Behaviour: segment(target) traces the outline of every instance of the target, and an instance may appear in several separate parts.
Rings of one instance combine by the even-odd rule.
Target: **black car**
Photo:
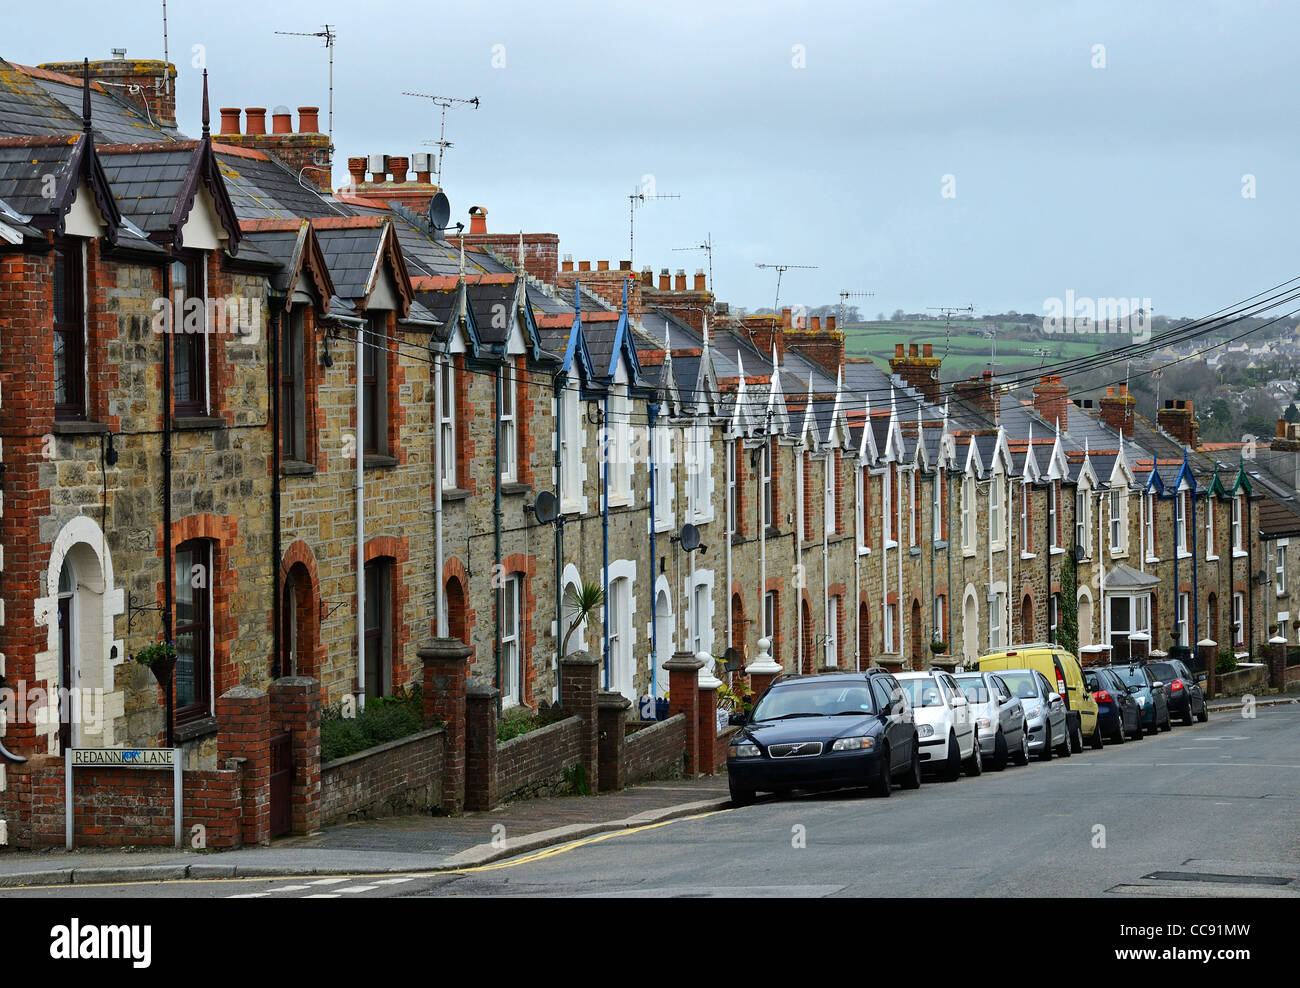
[[[1113,743],[1123,743],[1127,738],[1140,739],[1144,736],[1141,709],[1124,680],[1110,667],[1084,669],[1085,684],[1098,704],[1098,728]]]
[[[1153,675],[1146,664],[1138,662],[1115,665],[1110,667],[1126,684],[1141,708],[1142,722],[1148,733],[1172,730],[1172,725],[1166,692],[1163,682]]]
[[[1181,660],[1171,659],[1166,661],[1148,662],[1147,668],[1156,679],[1164,683],[1170,715],[1180,716],[1184,725],[1192,725],[1193,718],[1202,723],[1208,721],[1208,710],[1199,677],[1193,675]]]
[[[863,672],[779,677],[764,693],[731,741],[727,761],[730,793],[734,805],[751,804],[758,790],[784,794],[791,790],[870,786],[877,795],[889,796],[896,776],[904,788],[916,789],[922,782],[917,732],[909,703],[897,681],[886,670],[870,670]]]

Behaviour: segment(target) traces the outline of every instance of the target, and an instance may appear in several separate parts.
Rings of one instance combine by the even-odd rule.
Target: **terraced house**
[[[498,708],[539,708],[562,700],[565,652],[596,655],[602,688],[630,699],[668,693],[667,661],[723,657],[732,687],[750,670],[952,666],[1017,642],[1056,639],[1070,622],[1086,655],[1117,658],[1206,642],[1255,652],[1271,626],[1289,640],[1298,621],[1286,603],[1293,580],[1286,482],[1200,445],[1191,404],[1174,402],[1149,424],[1121,385],[1095,402],[1050,373],[1035,381],[940,381],[943,355],[926,343],[872,359],[849,357],[836,319],[733,315],[699,274],[561,259],[554,233],[489,233],[485,208],[453,232],[424,158],[378,155],[348,158],[349,185],[331,188],[329,146],[312,106],[265,121],[265,109],[220,108],[220,133],[209,131],[207,90],[199,139],[176,129],[172,65],[120,59],[29,68],[0,62],[0,412],[3,423],[0,608],[4,685],[22,695],[0,726],[2,841],[39,844],[65,751],[82,747],[177,745],[196,786],[248,791],[234,724],[271,722],[289,738],[305,705],[357,705],[429,682],[423,651],[435,641],[464,643],[464,675],[491,687]],[[606,591],[599,613],[580,621],[573,602],[590,581]],[[175,673],[129,660],[174,641]],[[720,669],[701,663],[699,686],[714,690]],[[464,718],[464,695],[439,718]],[[257,772],[281,764],[261,749]]]

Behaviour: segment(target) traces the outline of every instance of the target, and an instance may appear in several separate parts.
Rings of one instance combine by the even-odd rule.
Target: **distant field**
[[[991,340],[982,337],[987,323],[953,323],[949,340],[942,322],[899,322],[885,321],[844,325],[847,355],[871,357],[886,371],[896,343],[934,344],[934,356],[943,358],[942,377],[947,380],[981,373],[989,367]],[[1086,337],[1072,336],[1046,337],[1027,334],[1023,325],[1003,324],[998,326],[996,342],[996,371],[1001,374],[1033,368],[1041,364],[1091,355],[1129,341],[1127,336],[1108,336]]]

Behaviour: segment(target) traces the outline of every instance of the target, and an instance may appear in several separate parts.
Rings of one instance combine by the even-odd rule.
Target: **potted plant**
[[[936,639],[931,641],[930,648],[933,654],[938,655],[944,654],[948,649],[948,644],[941,640]]]
[[[133,658],[137,663],[150,668],[159,684],[166,688],[171,679],[176,661],[176,650],[174,642],[155,642],[141,649],[134,654]]]

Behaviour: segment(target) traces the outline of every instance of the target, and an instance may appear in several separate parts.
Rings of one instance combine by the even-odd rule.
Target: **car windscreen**
[[[1022,699],[1034,699],[1038,697],[1037,687],[1031,672],[1003,672],[1000,677],[1010,688],[1014,695]]]
[[[944,705],[943,697],[939,686],[931,677],[911,679],[898,679],[899,685],[910,701],[913,707],[940,707]]]
[[[972,703],[984,703],[990,700],[990,692],[982,676],[976,675],[960,676],[955,677],[957,683],[967,700]]]
[[[1145,670],[1142,667],[1130,666],[1128,667],[1121,667],[1116,670],[1127,685],[1134,688],[1144,688],[1149,685]]]
[[[1172,665],[1168,663],[1158,663],[1154,664],[1150,664],[1146,667],[1156,679],[1165,682],[1171,682],[1172,680],[1182,678]]]
[[[759,722],[804,717],[850,715],[862,716],[874,712],[874,707],[869,686],[866,682],[840,683],[821,682],[801,684],[791,683],[769,690],[754,709],[752,719]]]

